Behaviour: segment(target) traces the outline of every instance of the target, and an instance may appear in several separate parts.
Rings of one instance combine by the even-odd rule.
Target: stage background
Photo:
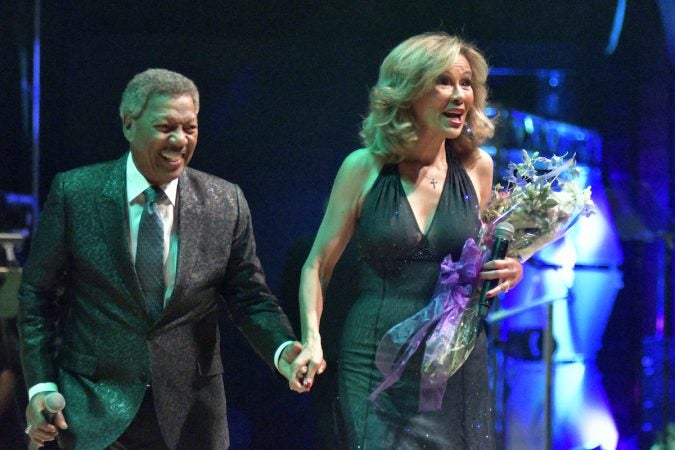
[[[624,288],[618,295],[598,356],[604,384],[624,443],[637,442],[641,431],[642,340],[659,333],[657,316],[663,308],[663,242],[653,234],[672,218],[674,185],[672,36],[675,26],[662,11],[663,1],[628,2],[621,35],[614,53],[607,52],[617,1],[382,1],[225,1],[111,2],[75,0],[41,2],[41,105],[38,203],[42,205],[54,174],[77,166],[119,157],[126,149],[117,110],[123,87],[135,73],[154,66],[183,72],[194,80],[201,91],[200,140],[192,166],[240,184],[251,206],[260,256],[271,286],[291,312],[297,299],[284,286],[284,273],[290,273],[289,251],[315,234],[335,173],[344,157],[359,146],[358,131],[381,60],[399,41],[419,32],[439,30],[460,34],[486,52],[491,67],[506,69],[490,79],[491,97],[497,104],[596,130],[603,138],[602,174],[606,186],[634,199],[618,213],[618,231],[624,250]],[[233,428],[233,448],[313,448],[315,435],[308,398],[296,397],[256,359],[224,318],[228,359],[226,381]],[[31,1],[4,1],[0,11],[6,19],[0,30],[0,124],[0,191],[31,193],[30,83],[33,14]],[[560,70],[561,82],[553,93],[536,72]]]

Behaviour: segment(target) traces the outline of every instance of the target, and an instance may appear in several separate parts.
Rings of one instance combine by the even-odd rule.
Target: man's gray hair
[[[119,109],[120,116],[123,122],[128,118],[136,119],[141,116],[150,98],[155,94],[172,96],[189,95],[192,97],[197,114],[199,111],[199,93],[197,88],[193,81],[186,77],[180,74],[169,70],[153,68],[155,69],[148,69],[134,76],[127,85],[123,93]]]

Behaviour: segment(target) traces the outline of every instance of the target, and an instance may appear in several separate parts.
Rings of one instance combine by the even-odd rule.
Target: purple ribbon
[[[448,378],[451,374],[450,369],[452,347],[455,333],[478,282],[478,276],[483,264],[483,254],[473,238],[468,238],[464,245],[459,261],[453,262],[450,254],[442,261],[438,284],[435,292],[429,304],[414,315],[391,328],[384,336],[378,346],[375,357],[375,364],[385,377],[368,398],[374,402],[378,395],[399,380],[409,360],[428,334],[425,351],[422,363],[419,406],[419,411],[432,411],[440,409]]]

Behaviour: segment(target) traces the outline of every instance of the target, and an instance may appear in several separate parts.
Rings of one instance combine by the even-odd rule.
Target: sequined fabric
[[[144,304],[144,297],[130,256],[125,201],[125,156],[120,159],[56,175],[27,262],[20,291],[19,326],[26,383],[30,386],[44,381],[56,381],[67,402],[64,412],[70,429],[61,433],[73,439],[76,450],[104,449],[123,433],[136,413],[150,383],[161,432],[169,448],[226,449],[229,444],[218,321],[218,303],[226,306],[232,319],[267,363],[273,367],[273,353],[282,342],[294,339],[291,327],[264,281],[264,275],[256,254],[249,209],[241,190],[233,183],[187,168],[179,178],[177,198],[179,250],[175,289],[157,321],[150,318]],[[54,358],[54,344],[59,345]]]
[[[483,334],[474,352],[461,370],[449,379],[441,411],[419,413],[419,375],[423,346],[414,354],[400,380],[371,403],[367,399],[382,379],[382,375],[374,365],[375,350],[382,337],[390,328],[423,308],[431,298],[439,272],[439,265],[444,256],[451,253],[456,260],[467,237],[476,235],[479,228],[477,197],[468,175],[458,162],[450,156],[448,173],[434,218],[426,234],[420,231],[402,186],[397,166],[386,165],[365,200],[355,234],[360,256],[360,293],[349,313],[345,323],[339,357],[338,380],[339,405],[343,427],[339,432],[344,436],[350,449],[489,449],[495,447],[487,367],[486,341]]]

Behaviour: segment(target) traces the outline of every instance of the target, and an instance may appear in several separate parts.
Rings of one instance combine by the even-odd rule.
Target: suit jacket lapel
[[[167,306],[167,310],[171,310],[173,306],[177,306],[176,302],[180,301],[183,291],[190,281],[191,270],[197,263],[197,252],[194,250],[199,248],[199,241],[203,239],[201,231],[204,218],[205,207],[203,200],[199,198],[188,175],[189,168],[186,168],[179,178],[177,199],[178,219],[178,258],[174,290]]]
[[[115,162],[109,178],[104,182],[101,195],[101,201],[97,202],[98,216],[103,232],[102,238],[111,253],[113,266],[110,270],[117,271],[124,286],[134,300],[130,302],[147,316],[144,306],[144,298],[133,265],[130,252],[126,198],[126,164],[128,152],[123,157]]]

